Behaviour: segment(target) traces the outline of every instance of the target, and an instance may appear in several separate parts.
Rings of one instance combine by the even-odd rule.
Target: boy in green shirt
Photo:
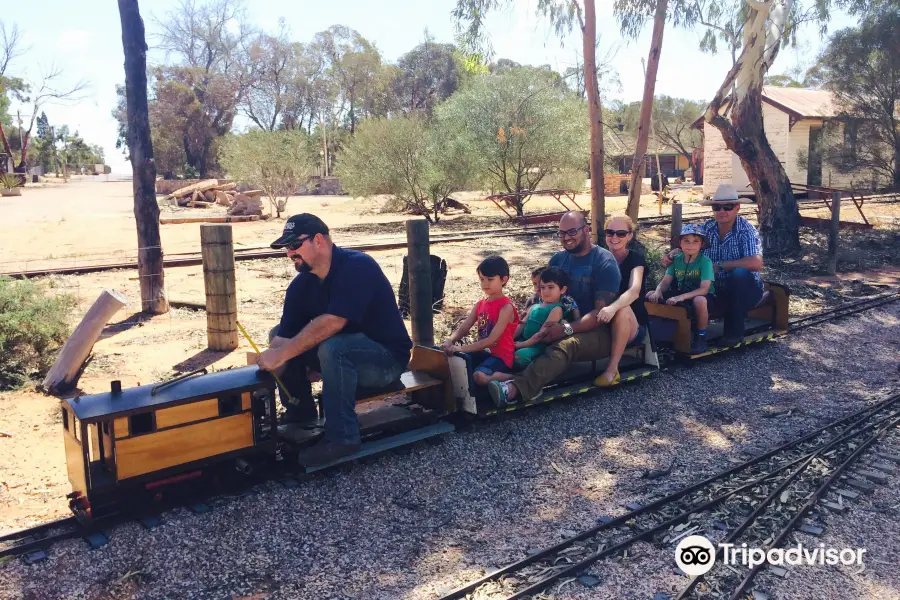
[[[699,225],[687,224],[682,227],[680,238],[682,253],[676,257],[667,269],[664,277],[655,290],[647,294],[646,299],[651,302],[659,302],[664,299],[668,305],[681,305],[693,312],[696,330],[691,346],[691,354],[699,354],[707,351],[706,333],[709,317],[709,304],[715,302],[715,274],[711,260],[699,252],[709,244],[703,230]],[[676,289],[669,291],[672,281],[676,281]]]

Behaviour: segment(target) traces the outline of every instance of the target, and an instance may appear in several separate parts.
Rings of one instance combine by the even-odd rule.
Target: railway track
[[[671,544],[696,531],[723,529],[731,532],[726,541],[740,545],[744,539],[743,535],[775,501],[784,499],[785,491],[796,489],[799,483],[809,483],[810,466],[838,462],[827,482],[833,484],[875,440],[900,422],[900,393],[886,399],[874,406],[855,413],[716,475],[641,506],[633,505],[627,513],[615,518],[602,519],[598,525],[519,560],[443,596],[439,600],[455,600],[492,597],[514,600],[533,596],[561,581],[574,579],[597,561],[623,553],[640,541]],[[775,543],[780,543],[803,516],[811,510],[830,488],[823,485],[784,528]],[[703,580],[697,576],[678,598],[689,598]],[[734,593],[735,600],[752,580],[749,573]],[[861,484],[855,479],[848,479],[845,485]],[[692,526],[701,517],[707,518]],[[736,515],[746,515],[742,521]],[[725,571],[724,578],[732,573]]]
[[[667,528],[676,526],[698,510],[707,510],[724,503],[739,493],[770,483],[804,461],[810,461],[825,452],[826,434],[829,442],[852,440],[850,436],[875,431],[877,423],[884,423],[889,418],[900,419],[900,393],[874,406],[850,415],[729,470],[643,506],[636,506],[623,516],[603,521],[597,526],[525,558],[445,596],[441,600],[467,597],[472,591],[510,579],[511,573],[539,564],[538,573],[548,571],[544,577],[512,595],[507,599],[526,597],[584,569],[598,560],[622,552],[638,541],[653,539]],[[41,560],[43,551],[57,542],[82,537],[93,547],[105,544],[102,530],[122,522],[137,519],[137,515],[120,515],[92,525],[89,530],[72,516],[0,536],[0,561],[9,557],[25,555],[27,560]],[[900,290],[850,303],[796,319],[791,322],[791,331],[817,325],[875,308],[900,299]],[[690,502],[711,486],[715,486],[717,496],[700,504]],[[239,487],[246,489],[267,479],[262,473],[256,473]],[[295,473],[278,472],[273,475],[296,485]],[[651,524],[638,531],[632,521],[639,518]],[[561,557],[565,565],[560,569],[553,563]],[[598,542],[591,548],[591,539]]]
[[[557,225],[547,227],[530,227],[500,228],[459,232],[432,232],[430,236],[431,245],[469,241],[487,238],[520,237],[552,234],[558,230]],[[71,275],[92,273],[118,269],[137,269],[137,261],[129,260],[115,263],[101,263],[0,272],[0,276],[22,279],[52,275]],[[399,238],[380,241],[358,242],[349,241],[340,245],[344,248],[369,252],[405,248],[407,244],[406,238]],[[285,251],[263,248],[235,249],[234,256],[236,261],[282,258]],[[167,254],[164,258],[164,268],[202,265],[202,258],[199,252],[178,254]],[[659,226],[671,223],[671,216],[639,218],[639,224],[643,227]],[[698,215],[688,214],[683,218],[683,222],[691,222],[708,218],[706,214]]]

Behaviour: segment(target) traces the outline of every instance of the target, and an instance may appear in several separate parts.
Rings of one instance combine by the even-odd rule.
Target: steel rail
[[[900,300],[900,291],[895,292],[889,292],[880,296],[863,300],[826,310],[799,318],[789,323],[789,330],[798,330],[840,318],[850,316]]]
[[[462,242],[485,238],[506,237],[520,237],[553,233],[557,231],[557,226],[549,227],[490,229],[473,232],[443,232],[431,234],[430,243],[434,245],[438,244]],[[117,269],[137,269],[137,262],[126,262],[15,271],[0,272],[0,276],[20,279],[52,275],[73,275],[100,272]],[[341,246],[348,249],[370,252],[405,248],[408,241],[401,239],[378,242],[362,243],[350,242]],[[248,249],[234,251],[234,261],[280,258],[284,256],[284,250],[260,249]],[[164,257],[163,267],[168,268],[199,265],[203,263],[199,252],[172,254]],[[671,223],[671,217],[647,217],[638,221],[638,225],[651,227]],[[683,223],[708,218],[702,215],[688,215],[683,218]]]
[[[871,424],[858,431],[842,433],[838,438],[798,459],[758,478],[705,503],[693,507],[657,526],[625,540],[614,546],[601,550],[562,570],[504,599],[505,600],[517,600],[537,593],[560,579],[569,575],[575,575],[600,559],[613,555],[640,541],[646,540],[676,524],[689,518],[691,514],[702,511],[717,505],[728,498],[742,491],[754,487],[798,463],[803,463],[783,481],[744,522],[727,541],[732,541],[731,537],[737,537],[751,525],[766,506],[772,502],[788,484],[801,474],[815,458],[838,444],[853,438],[890,419],[897,418],[897,413],[883,418],[875,424]],[[677,600],[682,600],[685,593],[691,591],[700,578],[696,578]]]
[[[858,461],[864,451],[884,436],[889,429],[900,424],[900,418],[896,418],[892,421],[887,423],[864,442],[840,465],[836,469],[812,495],[806,503],[779,533],[767,549],[778,548],[787,536],[793,531],[797,524],[821,499],[834,483],[847,469]],[[758,574],[766,564],[765,562],[754,566],[731,595],[730,600],[739,600]]]
[[[57,520],[43,523],[27,528],[22,529],[0,536],[0,542],[5,542],[16,541],[17,539],[35,535],[50,529],[74,524],[78,520],[73,516],[69,516]]]
[[[790,448],[807,442],[830,429],[849,423],[848,429],[856,426],[887,406],[900,401],[900,393],[880,401],[874,406],[865,408],[852,414],[834,421],[797,439],[785,443],[778,447],[697,483],[684,488],[621,516],[600,524],[554,545],[506,566],[473,582],[460,587],[441,597],[440,600],[458,600],[479,587],[504,575],[522,568],[560,551],[579,541],[592,537],[601,531],[619,526],[636,517],[678,500],[687,495],[717,481],[731,476]]]

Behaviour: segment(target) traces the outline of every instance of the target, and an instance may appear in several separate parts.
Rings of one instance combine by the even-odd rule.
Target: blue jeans
[[[323,386],[322,402],[325,418],[325,439],[334,443],[345,444],[359,444],[360,432],[355,410],[357,387],[378,388],[386,386],[399,378],[406,368],[408,361],[397,357],[380,344],[360,333],[348,334],[337,334],[323,341],[317,348],[317,355],[321,370]]]
[[[728,337],[742,337],[744,332],[744,320],[747,314],[761,299],[763,291],[758,285],[751,272],[743,267],[728,272],[723,287],[716,281],[716,295],[724,314],[724,327],[723,336]]]

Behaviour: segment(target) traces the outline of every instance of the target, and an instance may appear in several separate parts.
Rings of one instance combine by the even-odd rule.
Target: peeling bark
[[[762,113],[762,88],[765,75],[777,55],[783,37],[792,0],[771,0],[767,2],[747,0],[752,10],[745,26],[742,52],[714,97],[704,117],[706,121],[720,131],[727,147],[738,156],[754,191],[759,209],[759,228],[764,254],[784,254],[799,250],[799,210],[786,171],[771,147],[764,133]]]

